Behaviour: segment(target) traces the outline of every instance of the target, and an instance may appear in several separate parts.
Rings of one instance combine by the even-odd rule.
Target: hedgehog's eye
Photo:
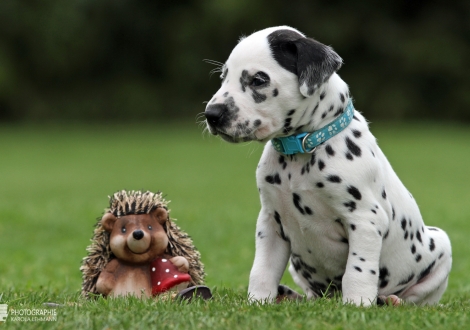
[[[152,226],[150,225],[148,225],[148,229],[151,230],[152,230]]]
[[[124,225],[121,230],[123,234],[124,233],[126,232],[126,229]]]

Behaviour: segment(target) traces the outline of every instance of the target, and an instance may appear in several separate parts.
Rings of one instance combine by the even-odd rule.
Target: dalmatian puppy
[[[337,73],[343,61],[332,49],[290,27],[282,26],[265,29],[240,40],[221,69],[222,84],[205,109],[207,127],[210,132],[229,142],[258,141],[266,144],[256,174],[262,207],[256,224],[256,251],[248,288],[250,299],[266,302],[296,294],[278,285],[290,258],[289,270],[294,280],[306,293],[307,298],[330,296],[338,291],[342,293],[343,302],[366,306],[386,301],[395,305],[403,301],[421,305],[437,303],[445,291],[452,261],[450,240],[440,228],[425,226],[416,202],[395,173],[369,130],[367,121],[359,112],[354,110],[348,86]],[[282,141],[303,133],[317,134],[313,143],[310,135],[297,142],[298,152],[286,151]]]

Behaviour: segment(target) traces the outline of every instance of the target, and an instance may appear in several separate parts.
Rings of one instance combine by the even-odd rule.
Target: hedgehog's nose
[[[133,238],[137,240],[139,240],[143,238],[144,236],[144,232],[141,230],[135,230],[133,233]]]

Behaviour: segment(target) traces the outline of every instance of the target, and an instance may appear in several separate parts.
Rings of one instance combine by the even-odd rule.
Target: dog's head
[[[315,96],[320,88],[342,65],[342,60],[331,48],[305,36],[295,29],[284,26],[262,30],[242,39],[234,49],[226,62],[222,67],[222,85],[207,105],[205,112],[207,127],[212,134],[219,135],[225,140],[231,142],[238,142],[255,140],[263,142],[276,137],[288,135],[292,128],[291,123],[287,117],[291,115],[301,106],[310,102],[308,99]]]

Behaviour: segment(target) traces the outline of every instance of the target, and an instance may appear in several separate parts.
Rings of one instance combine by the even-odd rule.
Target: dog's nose
[[[224,104],[218,103],[220,104],[213,104],[208,106],[205,111],[205,116],[209,124],[213,126],[217,126],[220,122],[222,117],[227,110],[228,110],[226,105]]]
[[[144,236],[144,232],[141,230],[135,230],[133,233],[133,235],[134,239],[139,240],[143,238]]]

